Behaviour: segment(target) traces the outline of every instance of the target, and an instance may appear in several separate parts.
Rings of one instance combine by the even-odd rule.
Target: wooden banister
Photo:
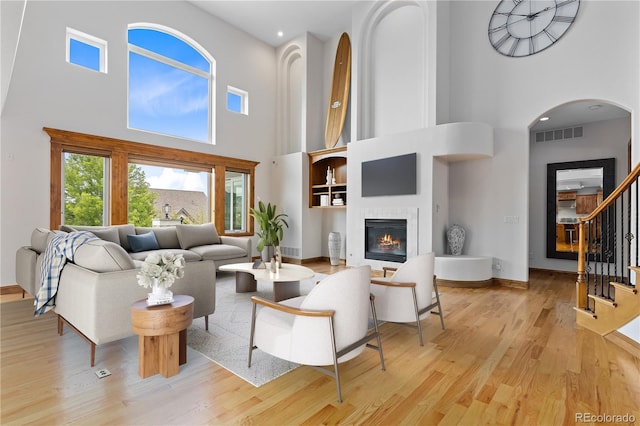
[[[640,164],[639,162],[631,172],[615,190],[595,209],[587,216],[579,218],[579,221],[584,222],[592,220],[599,214],[603,212],[606,208],[613,204],[613,202],[617,199],[637,180],[640,173]]]
[[[600,305],[606,301],[610,302],[610,306],[617,307],[615,302],[616,288],[612,288],[611,282],[621,281],[621,286],[635,289],[631,275],[624,276],[626,271],[638,262],[640,230],[640,225],[638,220],[640,191],[639,192],[640,162],[611,193],[589,215],[579,218],[578,225],[579,238],[576,289],[576,310],[589,314],[595,319],[596,301]]]

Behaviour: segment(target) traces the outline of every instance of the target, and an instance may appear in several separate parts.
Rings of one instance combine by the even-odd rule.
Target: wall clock
[[[495,9],[489,23],[488,34],[492,46],[501,54],[512,57],[520,57],[532,55],[549,47],[559,40],[566,32],[575,20],[579,8],[580,0],[566,0],[562,1],[546,0],[502,0]]]

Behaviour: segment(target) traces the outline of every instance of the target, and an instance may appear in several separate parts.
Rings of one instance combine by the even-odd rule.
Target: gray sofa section
[[[153,251],[170,251],[183,254],[186,261],[184,277],[176,281],[170,289],[175,294],[185,294],[194,297],[194,318],[204,317],[208,325],[208,316],[215,311],[215,292],[216,270],[221,264],[251,261],[251,240],[247,237],[219,237],[211,224],[199,225],[181,225],[163,228],[146,228],[123,225],[104,227],[78,226],[63,226],[60,231],[37,228],[32,232],[31,245],[19,248],[16,253],[16,280],[25,292],[35,295],[39,289],[41,265],[48,242],[56,232],[85,231],[93,232],[99,239],[89,241],[77,249],[73,261],[67,262],[61,273],[54,311],[66,322],[88,339],[92,346],[92,364],[96,346],[133,335],[130,308],[133,303],[146,297],[150,290],[138,285],[136,276],[143,261]],[[157,239],[158,249],[133,252],[129,242],[129,235],[141,235],[152,231]]]

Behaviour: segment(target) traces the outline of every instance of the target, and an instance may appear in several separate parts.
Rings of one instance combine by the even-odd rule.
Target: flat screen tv
[[[363,162],[361,170],[362,193],[362,197],[417,194],[417,153],[409,154]]]

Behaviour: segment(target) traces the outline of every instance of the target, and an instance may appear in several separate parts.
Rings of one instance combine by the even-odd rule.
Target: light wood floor
[[[137,377],[137,349],[135,337],[97,347],[95,368],[89,368],[89,345],[69,330],[62,337],[57,336],[55,314],[49,313],[38,319],[33,319],[31,300],[1,303],[1,424],[256,424],[261,425],[312,424],[376,424],[467,425],[490,424],[538,425],[576,424],[576,413],[595,415],[634,415],[636,424],[640,424],[640,360],[599,336],[575,326],[574,284],[570,276],[533,270],[529,290],[498,287],[471,289],[441,288],[446,328],[443,332],[436,315],[422,321],[426,346],[420,347],[413,329],[391,324],[381,326],[387,372],[380,371],[377,352],[369,350],[341,366],[344,403],[338,404],[333,379],[307,367],[301,367],[257,389],[192,350],[188,354],[188,363],[182,366],[179,375],[166,379],[159,375],[144,380]],[[99,380],[93,372],[100,368],[108,368],[113,375]],[[330,273],[338,269],[322,265],[310,265],[319,272]]]

